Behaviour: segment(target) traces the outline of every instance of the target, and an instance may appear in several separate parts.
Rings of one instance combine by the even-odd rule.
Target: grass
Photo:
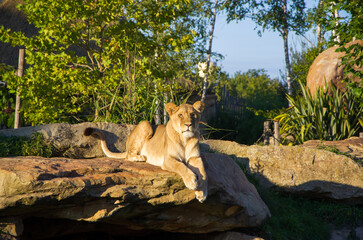
[[[261,236],[266,239],[283,240],[320,240],[329,239],[332,228],[332,226],[353,228],[362,223],[363,215],[363,209],[358,207],[345,204],[334,203],[327,200],[313,200],[265,190],[260,191],[261,197],[268,206],[271,212],[272,216],[265,224],[254,230]]]
[[[357,226],[363,224],[363,209],[362,207],[338,203],[322,199],[310,199],[274,191],[262,187],[254,177],[248,174],[245,167],[241,167],[249,181],[254,184],[264,202],[269,207],[272,217],[260,227],[249,230],[251,235],[259,236],[267,240],[324,240],[329,239],[333,226],[351,228],[352,230]]]
[[[34,133],[30,138],[26,137],[0,137],[0,157],[15,156],[35,156],[50,157],[53,155],[54,149],[51,145],[45,142],[44,137],[41,133]]]

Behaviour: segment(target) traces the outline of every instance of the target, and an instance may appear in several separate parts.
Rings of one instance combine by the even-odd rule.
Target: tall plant
[[[9,93],[9,91],[6,86],[5,77],[8,74],[14,75],[15,71],[14,67],[3,64],[0,64],[0,82],[1,80],[0,89],[0,129],[3,128],[10,128],[14,126],[14,121],[15,97],[13,94]]]
[[[301,144],[305,141],[314,139],[327,140],[339,140],[351,137],[359,131],[363,129],[363,108],[360,104],[360,100],[351,91],[341,92],[332,85],[328,93],[320,89],[319,89],[314,97],[312,97],[309,91],[301,83],[302,95],[295,98],[291,96],[287,96],[291,106],[286,112],[274,118],[280,121],[280,133],[285,139],[289,136],[292,136],[296,144]]]
[[[290,64],[289,54],[288,33],[293,32],[304,37],[304,34],[307,29],[305,6],[305,0],[296,0],[292,1],[286,0],[242,0],[244,1],[236,0],[231,0],[226,3],[227,17],[228,22],[235,20],[239,21],[249,16],[258,25],[264,30],[268,30],[277,31],[283,39],[284,45],[285,60],[286,68],[286,80],[288,93],[292,95],[293,93]],[[261,37],[261,30],[257,32]]]
[[[361,69],[363,58],[363,44],[355,44],[347,46],[346,44],[354,39],[359,40],[363,40],[362,13],[361,0],[323,0],[319,12],[319,18],[313,20],[320,25],[326,30],[332,32],[329,43],[331,45],[340,45],[340,47],[336,50],[347,53],[342,58],[342,65],[346,65],[344,69],[346,78],[347,85],[356,96],[360,98],[363,106],[363,81],[351,81],[352,78],[359,79],[363,79],[363,72]],[[332,14],[341,10],[342,14]]]
[[[151,117],[153,99],[183,91],[176,79],[183,73],[186,77],[192,70],[188,64],[194,61],[195,66],[197,53],[195,50],[203,36],[199,36],[194,30],[198,28],[197,10],[204,1],[151,1],[81,0],[69,1],[25,0],[25,4],[18,6],[27,15],[27,19],[39,29],[39,34],[30,39],[20,32],[13,32],[0,25],[0,41],[9,42],[15,46],[26,46],[26,61],[29,65],[22,79],[9,75],[8,83],[13,92],[18,91],[23,100],[24,117],[34,124],[64,121],[101,120],[135,123],[145,114]],[[188,53],[190,57],[182,59]]]

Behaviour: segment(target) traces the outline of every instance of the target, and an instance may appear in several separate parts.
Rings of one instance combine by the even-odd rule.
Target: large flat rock
[[[202,148],[227,154],[236,156],[249,172],[254,175],[261,185],[270,188],[276,188],[287,192],[307,195],[312,197],[327,198],[359,205],[363,204],[363,167],[359,163],[348,157],[324,150],[300,146],[245,146],[234,142],[217,140],[206,140]],[[363,138],[359,141],[363,142]]]
[[[254,186],[248,182],[242,171],[230,157],[220,154],[205,153],[203,157],[206,164],[206,168],[209,179],[209,195],[205,203],[199,203],[195,198],[194,191],[188,190],[179,176],[143,162],[132,162],[121,160],[105,158],[83,159],[27,157],[14,157],[0,158],[0,237],[11,239],[38,239],[91,230],[127,232],[162,231],[186,233],[203,233],[258,226],[271,216],[269,210],[259,196]]]

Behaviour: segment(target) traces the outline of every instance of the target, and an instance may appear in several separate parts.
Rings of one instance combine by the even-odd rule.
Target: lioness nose
[[[187,123],[185,124],[188,128],[192,126],[192,124],[191,123]]]

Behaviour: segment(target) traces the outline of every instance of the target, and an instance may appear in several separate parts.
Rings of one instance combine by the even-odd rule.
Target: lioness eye
[[[183,118],[183,115],[181,114],[177,115],[181,118]]]

